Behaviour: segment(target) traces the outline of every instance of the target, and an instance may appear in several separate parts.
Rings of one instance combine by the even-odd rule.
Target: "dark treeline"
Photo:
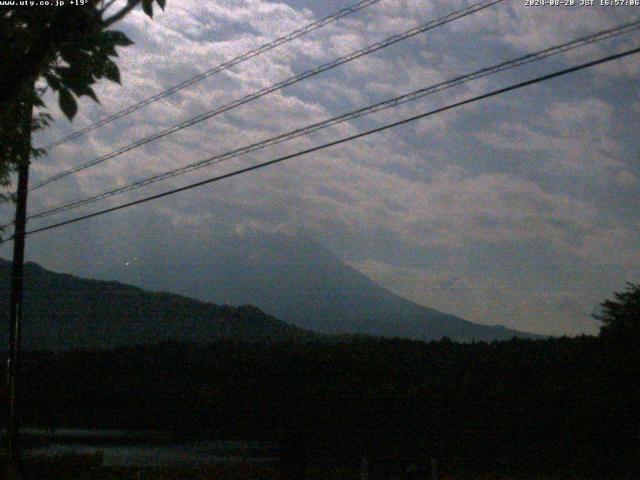
[[[328,455],[396,459],[438,458],[443,468],[512,472],[588,473],[598,478],[636,470],[640,428],[637,347],[587,336],[574,338],[462,344],[446,341],[427,343],[399,340],[354,339],[336,343],[285,342],[270,344],[220,343],[202,346],[174,342],[104,351],[35,352],[25,355],[24,369],[23,411],[26,425],[101,428],[167,429],[181,432],[206,430],[221,438],[264,439],[294,445],[302,451],[329,452]]]

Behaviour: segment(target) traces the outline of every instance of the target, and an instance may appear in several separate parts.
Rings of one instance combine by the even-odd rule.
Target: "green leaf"
[[[92,87],[88,86],[87,86],[84,91],[83,94],[88,96],[93,99],[96,103],[100,103],[100,102]]]
[[[59,78],[54,74],[50,72],[44,72],[43,75],[48,84],[52,89],[56,90],[60,90],[62,87]]]
[[[36,97],[33,101],[33,105],[36,107],[45,107],[45,105],[44,103],[40,97]]]
[[[153,0],[142,0],[142,7],[144,12],[151,18],[153,17]]]
[[[119,56],[114,46],[115,45],[103,45],[101,49],[101,54],[108,56],[118,57]]]
[[[129,39],[123,32],[112,30],[104,32],[103,37],[108,41],[114,45],[123,46],[128,46],[133,44],[134,42]]]
[[[157,3],[163,11],[164,11],[166,3],[166,0],[156,0]]]
[[[84,51],[80,49],[76,48],[72,45],[67,44],[60,48],[60,54],[63,60],[65,60],[70,66],[79,65],[85,66],[91,64],[91,57],[88,52]]]
[[[68,89],[61,89],[59,93],[59,105],[61,109],[65,115],[71,121],[77,112],[77,103],[75,99]]]
[[[61,79],[63,84],[63,89],[70,89],[76,96],[87,95],[97,101],[97,98],[89,86],[95,82],[95,81],[90,71],[82,68],[76,68],[60,67],[55,69]]]
[[[112,61],[108,61],[104,66],[104,77],[116,83],[121,84],[120,72],[116,64]]]

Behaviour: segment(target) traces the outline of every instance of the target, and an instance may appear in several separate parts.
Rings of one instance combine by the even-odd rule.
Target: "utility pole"
[[[26,220],[29,168],[31,148],[31,129],[33,110],[33,105],[30,99],[18,108],[19,122],[19,128],[18,133],[24,141],[20,146],[20,150],[16,155],[18,178],[15,219],[13,260],[12,267],[9,319],[10,323],[9,354],[7,370],[9,397],[9,415],[7,432],[8,442],[8,480],[18,480],[19,476],[20,451],[19,440],[19,429],[20,425],[19,416],[20,369],[22,302]]]

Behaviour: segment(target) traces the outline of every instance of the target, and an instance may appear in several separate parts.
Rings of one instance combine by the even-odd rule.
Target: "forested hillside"
[[[312,338],[314,334],[280,321],[251,306],[234,307],[217,305],[190,299],[175,294],[150,292],[117,282],[107,282],[83,279],[74,276],[51,272],[32,262],[25,265],[25,281],[23,335],[26,349],[106,348],[125,345],[160,342],[169,339],[198,342],[238,339],[244,341],[277,341],[294,338]],[[8,335],[8,291],[10,272],[10,263],[0,259],[0,303],[0,332],[6,346]]]
[[[461,344],[446,341],[427,343],[397,340],[366,340],[335,344],[290,342],[276,344],[222,343],[200,346],[172,342],[106,351],[73,351],[65,353],[31,353],[25,361],[25,419],[27,424],[101,428],[152,428],[185,431],[209,431],[222,438],[264,439],[297,445],[298,455],[325,453],[332,458],[360,458],[361,454],[381,461],[438,458],[444,468],[458,471],[588,473],[598,478],[636,468],[639,430],[638,358],[596,337]]]

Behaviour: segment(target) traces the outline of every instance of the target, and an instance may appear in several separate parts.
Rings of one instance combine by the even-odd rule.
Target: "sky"
[[[252,231],[312,238],[382,286],[421,304],[483,324],[500,324],[520,330],[555,335],[597,334],[598,322],[591,317],[600,302],[640,278],[640,134],[640,56],[633,56],[476,103],[270,167],[133,208],[28,237],[27,258],[52,269],[89,276],[107,262],[128,262],[163,238],[198,238],[204,249],[214,249],[218,237]],[[32,213],[158,173],[540,49],[640,18],[640,7],[568,6],[527,7],[524,0],[507,0],[488,9],[442,26],[240,107],[30,193],[29,209]],[[104,81],[95,88],[100,104],[84,98],[72,124],[59,113],[54,96],[46,99],[55,123],[35,136],[35,145],[45,144],[354,2],[347,0],[168,0],[165,13],[158,11],[152,20],[137,10],[118,25],[136,44],[119,50],[122,86]],[[54,150],[31,165],[33,183],[186,119],[351,52],[471,4],[467,1],[385,0],[205,80]],[[64,214],[31,222],[33,228],[275,158],[585,61],[640,45],[640,33],[581,48],[531,65],[471,82],[372,116],[351,122]],[[0,255],[10,257],[10,249],[4,244]],[[5,207],[1,218],[9,220],[12,213]]]

